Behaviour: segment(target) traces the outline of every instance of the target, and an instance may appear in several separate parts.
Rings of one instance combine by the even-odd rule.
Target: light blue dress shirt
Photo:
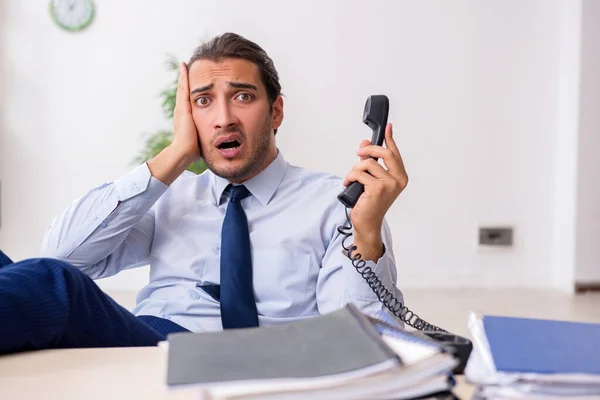
[[[152,177],[145,163],[115,181],[99,186],[74,202],[52,221],[45,235],[42,247],[43,256],[66,260],[94,279],[111,276],[127,268],[150,264],[149,284],[139,292],[133,314],[165,317],[193,332],[222,330],[219,303],[198,286],[206,284],[219,284],[221,228],[227,205],[225,189],[229,182],[208,171],[198,175],[186,171],[169,186]],[[351,302],[368,314],[383,309],[376,296],[344,253],[338,227],[346,223],[345,208],[336,198],[343,189],[342,180],[330,174],[314,172],[288,164],[279,151],[277,158],[261,173],[244,183],[252,195],[241,201],[248,219],[252,255],[254,288],[260,326],[266,326],[288,322],[332,311]],[[396,287],[396,271],[389,228],[385,222],[382,231],[386,252],[377,262],[368,262],[386,286],[402,299],[401,293]]]

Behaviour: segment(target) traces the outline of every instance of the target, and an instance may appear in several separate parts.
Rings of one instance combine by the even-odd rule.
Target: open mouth
[[[220,144],[217,147],[222,150],[226,150],[235,149],[240,147],[240,143],[236,140],[230,140],[232,141],[227,141]]]
[[[225,140],[216,146],[218,151],[224,158],[228,159],[232,159],[239,155],[241,150],[242,144],[237,140],[232,138],[232,139]]]

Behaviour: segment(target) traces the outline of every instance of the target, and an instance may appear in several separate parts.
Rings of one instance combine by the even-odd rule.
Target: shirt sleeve
[[[377,261],[365,261],[361,268],[362,274],[356,269],[354,264],[358,265],[358,261],[354,262],[348,258],[342,244],[349,248],[353,242],[353,236],[348,237],[344,242],[345,236],[337,231],[332,239],[323,259],[317,283],[317,302],[320,313],[328,313],[351,302],[365,313],[372,315],[387,308],[379,300],[376,294],[362,275],[371,272],[375,274],[383,286],[400,301],[404,302],[402,292],[396,287],[397,279],[397,271],[393,251],[391,234],[385,219],[382,228],[382,238],[385,246],[384,253]],[[339,225],[348,225],[345,220]]]
[[[152,176],[148,167],[145,163],[113,182],[96,187],[80,198],[76,200],[51,222],[44,236],[41,252],[42,256],[62,259],[79,268],[94,279],[113,275],[124,269],[145,264],[148,260],[154,231],[154,218],[153,205],[169,187]]]

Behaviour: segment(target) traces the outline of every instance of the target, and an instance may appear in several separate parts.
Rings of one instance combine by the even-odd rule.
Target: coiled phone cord
[[[338,227],[337,230],[344,238],[342,242],[342,246],[346,252],[356,270],[365,280],[376,295],[381,303],[393,313],[398,318],[408,325],[418,330],[440,332],[447,333],[447,331],[429,323],[422,319],[416,314],[409,309],[388,290],[375,273],[372,268],[366,265],[366,261],[362,260],[360,253],[351,254],[358,249],[354,244],[347,247],[345,243],[348,238],[353,235],[351,231],[353,226],[349,214],[347,207],[345,210],[348,225]]]

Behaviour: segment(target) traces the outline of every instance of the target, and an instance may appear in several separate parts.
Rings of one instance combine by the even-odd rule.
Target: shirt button
[[[191,290],[188,292],[190,296],[193,300],[198,300],[200,299],[200,295],[197,293]]]
[[[133,188],[135,191],[139,191],[140,189],[139,185],[135,184],[133,187]]]

